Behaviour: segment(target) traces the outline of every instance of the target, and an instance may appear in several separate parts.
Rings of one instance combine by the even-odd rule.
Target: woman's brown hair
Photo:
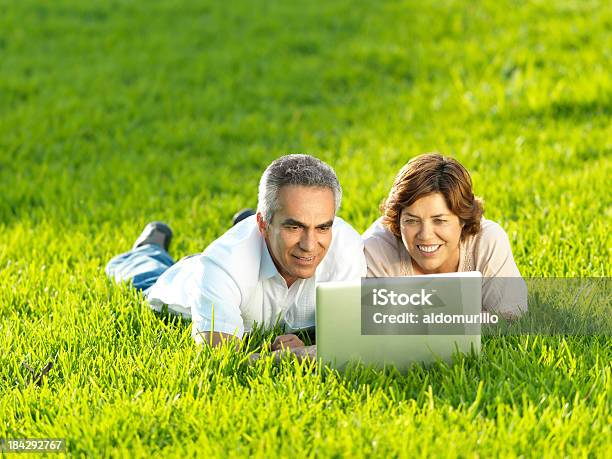
[[[399,172],[386,200],[381,205],[384,225],[394,234],[400,238],[400,216],[402,209],[411,205],[419,199],[429,194],[438,192],[442,194],[450,211],[459,217],[462,227],[461,239],[464,240],[467,236],[477,234],[480,230],[480,221],[484,211],[482,199],[473,195],[470,173],[456,160],[437,153],[427,153],[411,159]]]

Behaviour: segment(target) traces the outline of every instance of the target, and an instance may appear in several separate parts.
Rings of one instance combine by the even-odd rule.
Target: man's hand
[[[280,350],[275,351],[271,354],[275,362],[278,363],[284,358],[288,357],[295,358],[300,362],[305,360],[312,361],[316,361],[316,345],[312,345],[307,347],[301,347],[295,348],[290,350],[289,354],[286,353]],[[249,363],[253,364],[262,357],[260,353],[254,353],[249,356]]]
[[[282,335],[277,337],[274,341],[271,347],[272,351],[280,351],[284,349],[292,349],[300,347],[304,347],[304,343],[294,334],[288,334]]]
[[[312,360],[312,361],[316,360],[317,353],[316,352],[316,345],[310,345],[312,346],[302,347],[291,350],[291,354],[297,358],[301,362],[304,360]]]

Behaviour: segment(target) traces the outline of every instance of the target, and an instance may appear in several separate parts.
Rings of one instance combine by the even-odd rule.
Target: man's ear
[[[267,234],[267,224],[264,220],[263,216],[261,212],[257,212],[256,217],[259,230],[261,234],[265,237]]]

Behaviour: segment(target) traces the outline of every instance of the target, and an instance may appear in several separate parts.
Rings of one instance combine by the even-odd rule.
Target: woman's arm
[[[487,221],[483,225],[476,251],[476,269],[483,274],[483,285],[482,289],[483,303],[483,309],[501,314],[505,319],[512,319],[517,318],[527,311],[527,288],[513,257],[509,239],[505,231],[496,222]]]

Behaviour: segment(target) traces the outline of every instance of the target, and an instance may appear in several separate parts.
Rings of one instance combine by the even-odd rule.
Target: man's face
[[[266,241],[269,252],[279,272],[289,286],[299,278],[303,279],[313,277],[317,267],[326,254],[332,239],[332,226],[335,215],[335,206],[333,192],[327,188],[299,186],[292,186],[281,187],[278,197],[280,208],[274,215],[270,223],[264,222],[261,213],[257,214],[259,228]]]

